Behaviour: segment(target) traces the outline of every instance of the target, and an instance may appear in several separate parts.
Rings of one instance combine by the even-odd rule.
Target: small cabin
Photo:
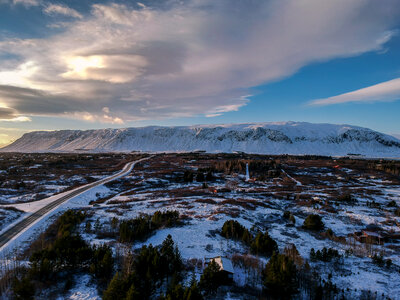
[[[360,242],[368,243],[372,244],[383,245],[384,241],[384,237],[380,234],[378,232],[368,231],[364,231],[366,230],[362,231],[362,235],[360,237]]]
[[[228,279],[233,280],[234,270],[231,260],[225,257],[219,256],[212,258],[206,258],[205,261],[205,266],[206,266],[212,261],[213,261],[220,267],[220,271],[225,273]]]

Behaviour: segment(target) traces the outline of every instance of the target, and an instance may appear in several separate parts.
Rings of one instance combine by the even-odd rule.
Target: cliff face
[[[265,123],[214,125],[208,125],[172,127],[154,127],[90,130],[82,131],[78,130],[46,131],[31,132],[26,134],[12,144],[0,150],[2,151],[29,152],[67,152],[88,151],[99,152],[122,151],[185,151],[204,150],[208,152],[226,152],[241,151],[250,153],[271,154],[309,154],[337,156],[335,155],[359,154],[371,157],[400,157],[400,140],[390,136],[365,128],[347,125],[319,124],[292,122],[284,122],[280,123]]]

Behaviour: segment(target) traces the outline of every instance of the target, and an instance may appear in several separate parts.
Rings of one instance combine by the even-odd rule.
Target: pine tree
[[[103,300],[114,300],[123,298],[126,292],[123,277],[117,272],[114,276],[107,288],[104,292],[103,295]]]
[[[132,284],[129,289],[126,296],[126,300],[135,300],[140,299],[141,295],[140,294],[137,290],[134,284]],[[113,300],[119,299],[117,298]]]
[[[187,300],[203,300],[203,297],[195,279],[196,278],[192,278],[191,285],[185,290],[184,299]]]
[[[15,279],[12,286],[13,296],[13,298],[17,300],[27,300],[34,299],[35,290],[35,286],[33,284],[27,277],[23,277],[20,281],[17,277]]]
[[[312,214],[308,216],[307,217],[303,224],[303,228],[310,230],[319,231],[323,230],[324,228],[324,223],[322,222],[322,218],[318,215]]]
[[[278,299],[290,299],[291,296],[297,292],[297,272],[296,267],[293,261],[288,257],[284,255],[274,253],[263,271],[263,276],[265,291],[268,295]]]
[[[263,255],[270,256],[272,255],[274,251],[278,251],[278,246],[275,240],[274,240],[269,236],[268,232],[263,233],[259,232],[251,244],[251,248],[252,252],[258,255]]]
[[[198,182],[204,182],[205,178],[203,173],[202,172],[198,172],[200,173],[197,173],[196,180]]]
[[[220,269],[219,265],[218,265],[213,259],[204,270],[202,275],[201,276],[199,285],[201,289],[205,291],[207,293],[212,293],[216,291],[221,282]]]

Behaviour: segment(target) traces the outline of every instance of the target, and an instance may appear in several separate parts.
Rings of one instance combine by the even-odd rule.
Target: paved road
[[[16,236],[31,225],[36,221],[45,215],[52,210],[66,201],[78,195],[95,187],[103,184],[113,180],[119,177],[127,175],[132,169],[135,163],[136,163],[149,158],[146,158],[127,163],[121,171],[116,174],[95,182],[89,184],[79,188],[72,190],[65,195],[57,199],[33,213],[19,222],[4,232],[0,236],[0,250],[4,246]]]

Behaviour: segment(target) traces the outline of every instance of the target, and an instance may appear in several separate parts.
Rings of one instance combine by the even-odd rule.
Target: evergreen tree
[[[198,172],[200,173],[197,173],[196,180],[198,182],[204,182],[205,178],[203,173],[202,172]]]
[[[184,182],[193,182],[194,176],[194,175],[191,171],[187,170],[184,173],[183,178]]]
[[[320,231],[324,229],[324,224],[321,217],[320,216],[315,214],[310,214],[312,215],[307,216],[303,224],[303,228],[310,230],[316,231]]]
[[[297,272],[296,267],[293,261],[288,257],[284,255],[274,253],[263,271],[263,277],[265,292],[274,298],[279,299],[290,299],[292,295],[297,292]]]
[[[263,233],[259,232],[251,244],[251,248],[252,252],[258,255],[272,256],[273,252],[279,251],[278,250],[278,246],[275,240],[274,240],[269,236],[268,232]]]
[[[28,277],[24,277],[20,280],[16,277],[12,285],[13,298],[17,300],[27,300],[34,299],[35,289],[35,287]]]
[[[213,181],[214,179],[214,177],[211,171],[208,171],[206,175],[206,181],[209,182]]]
[[[199,285],[201,289],[205,291],[207,293],[214,293],[221,284],[221,274],[219,265],[214,261],[212,260],[204,270],[202,275],[201,276]]]
[[[140,296],[141,296],[139,292],[136,288],[134,284],[132,284],[129,289],[126,296],[126,300],[134,300],[141,299]],[[116,300],[115,298],[114,300]]]
[[[197,282],[193,282],[190,287],[185,290],[184,299],[187,300],[203,300],[203,297],[199,288],[197,284]]]
[[[124,298],[125,292],[125,283],[123,277],[117,272],[114,276],[107,288],[104,292],[103,295],[103,300],[113,300],[120,299]]]

